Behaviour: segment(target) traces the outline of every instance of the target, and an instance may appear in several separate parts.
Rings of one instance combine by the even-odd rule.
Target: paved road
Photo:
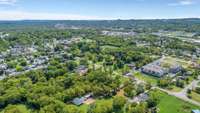
[[[195,101],[187,97],[187,91],[188,89],[192,89],[198,85],[198,82],[200,82],[200,77],[199,75],[198,80],[194,80],[182,90],[179,92],[174,92],[167,90],[161,88],[155,85],[152,86],[152,89],[158,89],[162,91],[167,93],[168,94],[172,96],[174,96],[187,102],[191,103],[195,105],[200,106],[200,102]],[[140,80],[136,78],[136,80],[138,84],[143,83],[145,83],[145,81]]]
[[[200,102],[195,101],[187,97],[187,90],[190,89],[191,89],[197,86],[197,85],[200,80],[193,80],[189,85],[185,87],[182,91],[178,92],[173,92],[157,87],[153,87],[167,93],[170,95],[171,95],[183,100],[196,105],[199,106],[200,106]]]

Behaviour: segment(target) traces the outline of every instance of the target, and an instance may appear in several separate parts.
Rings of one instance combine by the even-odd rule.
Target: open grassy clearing
[[[124,98],[124,90],[122,88],[121,90],[117,92],[117,96],[123,96]]]
[[[106,49],[117,49],[118,47],[107,45],[103,46],[101,46],[101,49],[105,50]]]
[[[166,57],[165,57],[163,61],[165,64],[173,64],[177,63],[181,65],[182,67],[186,68],[190,66],[190,63],[189,62],[184,60],[185,59],[180,59],[172,57],[168,57],[170,56]]]
[[[200,94],[197,93],[193,91],[192,90],[191,94],[190,94],[193,100],[200,102]]]
[[[160,92],[160,95],[159,95],[161,99],[158,106],[159,110],[159,112],[157,113],[190,113],[192,109],[200,109],[200,107],[196,106],[181,100],[173,96],[171,96],[163,92]]]
[[[170,91],[175,92],[180,92],[182,89],[183,88],[177,87],[173,85],[171,89],[169,89]]]

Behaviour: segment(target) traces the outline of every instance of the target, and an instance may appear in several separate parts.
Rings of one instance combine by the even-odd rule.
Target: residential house
[[[3,63],[5,60],[2,58],[0,58],[0,63]]]
[[[11,55],[16,56],[24,54],[31,54],[35,52],[37,52],[37,50],[35,46],[27,47],[29,46],[18,45],[14,45],[16,46],[11,47],[9,51]]]
[[[71,43],[77,43],[81,41],[81,37],[75,37],[71,38]]]
[[[88,68],[86,66],[82,65],[80,66],[76,69],[76,73],[78,73],[80,75],[84,75],[88,72]]]
[[[15,73],[17,71],[14,69],[9,69],[5,70],[5,73],[9,75],[10,74]]]
[[[67,45],[71,44],[71,41],[69,40],[59,40],[59,43],[63,45]]]
[[[90,99],[92,95],[91,93],[87,94],[85,96],[78,98],[74,98],[72,102],[73,104],[78,105],[78,106],[83,104],[86,100]]]
[[[182,69],[181,65],[175,64],[171,66],[169,70],[169,72],[175,74],[181,71]]]
[[[136,69],[136,67],[134,63],[129,63],[131,64],[127,64],[128,67],[134,70]]]
[[[66,39],[62,39],[57,42],[62,45],[63,45],[65,50],[69,48],[69,45],[73,42],[70,40]]]
[[[82,105],[84,103],[85,99],[84,97],[80,97],[82,98],[77,98],[73,99],[72,103],[79,106],[80,105]]]
[[[149,95],[147,93],[143,93],[141,94],[137,95],[139,96],[134,97],[133,102],[138,102],[136,103],[144,102],[149,99]]]
[[[34,63],[32,64],[39,66],[37,65],[41,65],[45,63],[49,60],[47,56],[41,56],[41,57],[34,59]]]
[[[10,48],[10,54],[14,56],[17,56],[23,54],[25,52],[25,48],[23,46],[19,45],[15,45],[15,46]]]
[[[126,77],[129,77],[133,76],[133,73],[129,72],[122,74]]]
[[[0,64],[0,70],[3,71],[1,70],[6,70],[8,68],[7,64],[3,63],[4,64]]]
[[[5,74],[5,70],[8,68],[7,64],[3,63],[5,64],[0,64],[0,75]]]
[[[196,63],[197,62],[192,62],[192,64],[191,65],[195,68],[200,68],[200,64]]]

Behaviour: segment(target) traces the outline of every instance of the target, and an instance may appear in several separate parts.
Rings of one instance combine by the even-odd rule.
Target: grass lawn
[[[135,72],[134,75],[135,77],[141,80],[146,82],[150,82],[151,84],[156,85],[158,80],[158,78],[154,77],[153,76],[144,74],[139,72]]]
[[[192,91],[191,96],[193,100],[200,102],[200,94],[197,93]]]
[[[80,106],[79,107],[79,108],[81,112],[82,113],[87,113],[87,112],[89,105],[84,104]],[[112,98],[108,98],[110,99],[99,99],[95,100],[96,105],[97,104],[101,104],[103,102],[110,102],[111,101],[112,103]]]
[[[101,46],[101,49],[105,50],[106,49],[117,49],[118,47],[107,45],[103,46]]]
[[[174,86],[172,86],[172,89],[169,89],[170,91],[175,92],[179,92],[183,89],[182,88]]]
[[[160,93],[160,97],[161,99],[158,106],[159,110],[159,112],[157,113],[190,113],[192,109],[200,109],[200,107],[196,106],[181,100],[173,96],[171,96],[165,93],[161,92]]]
[[[164,65],[165,63],[168,64],[172,65],[176,62],[178,63],[185,68],[189,67],[189,65],[190,65],[188,61],[186,61],[183,59],[176,58],[168,56],[169,57],[165,57],[164,61],[163,59]]]
[[[200,86],[200,82],[198,82],[198,86]]]

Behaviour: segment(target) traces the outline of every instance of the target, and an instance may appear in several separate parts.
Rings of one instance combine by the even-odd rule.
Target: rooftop
[[[192,110],[192,113],[200,113],[200,110]]]

